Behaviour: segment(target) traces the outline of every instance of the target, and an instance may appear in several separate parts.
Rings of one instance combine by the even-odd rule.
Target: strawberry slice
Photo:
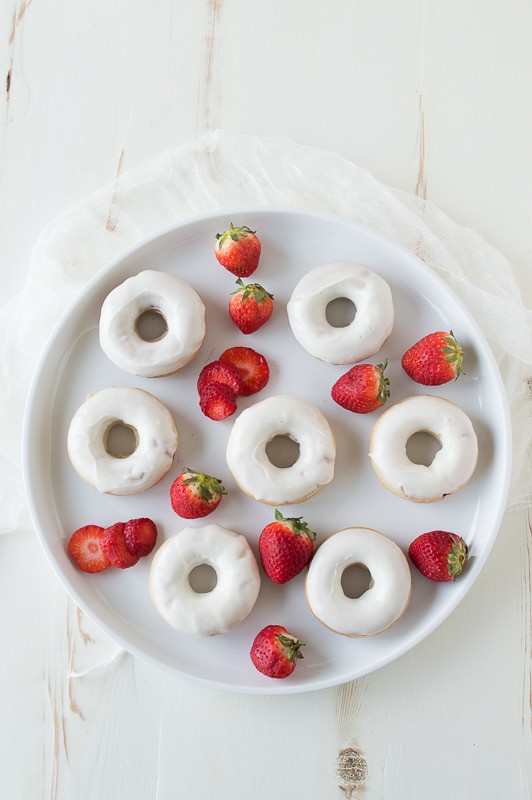
[[[117,568],[122,569],[128,568],[135,565],[139,560],[138,556],[134,555],[129,551],[124,534],[125,524],[120,522],[105,529],[101,535],[101,546],[104,553],[112,565]]]
[[[237,367],[240,371],[243,379],[243,386],[241,392],[241,396],[248,396],[258,392],[265,387],[269,379],[269,366],[264,356],[251,348],[247,347],[233,347],[224,351],[220,357],[220,361],[230,363]]]
[[[68,551],[70,556],[76,565],[83,571],[89,573],[96,573],[105,570],[110,566],[110,562],[108,558],[102,550],[101,539],[104,530],[102,527],[94,525],[88,525],[76,530],[71,537],[68,544]]]
[[[154,522],[148,518],[139,518],[130,520],[125,524],[123,532],[127,548],[132,555],[138,557],[144,557],[150,554],[155,546],[157,538],[157,528]]]
[[[200,396],[208,384],[216,382],[226,384],[233,392],[237,396],[242,393],[243,381],[240,370],[234,365],[228,362],[219,360],[207,364],[200,372],[197,383],[197,389]]]
[[[235,394],[229,386],[223,383],[217,382],[207,384],[200,395],[200,407],[203,413],[212,420],[219,421],[224,419],[233,414],[237,408],[236,398]]]

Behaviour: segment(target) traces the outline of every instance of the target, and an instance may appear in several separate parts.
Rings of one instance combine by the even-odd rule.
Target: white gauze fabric
[[[273,205],[323,210],[361,223],[405,245],[447,281],[473,313],[493,349],[502,374],[511,407],[514,438],[514,464],[509,506],[514,508],[531,503],[525,473],[532,428],[530,421],[532,392],[527,381],[525,364],[532,364],[532,311],[525,308],[507,260],[473,231],[456,225],[432,203],[382,185],[366,170],[336,155],[282,139],[229,134],[217,131],[169,151],[143,167],[124,173],[117,181],[64,213],[44,229],[32,254],[28,279],[24,290],[0,311],[0,533],[29,526],[22,480],[20,445],[24,404],[35,367],[47,339],[63,311],[90,278],[123,249],[171,223],[220,208],[243,205]]]

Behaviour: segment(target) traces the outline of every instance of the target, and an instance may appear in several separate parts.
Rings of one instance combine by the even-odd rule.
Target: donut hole
[[[117,420],[108,427],[104,437],[104,446],[107,453],[114,458],[127,458],[135,452],[138,446],[139,439],[138,432],[134,427],[127,424],[122,421]]]
[[[339,297],[329,302],[326,307],[325,312],[326,320],[332,327],[341,328],[349,326],[356,316],[356,306],[352,301],[344,297]]]
[[[293,439],[288,435],[277,435],[268,442],[265,449],[267,457],[273,466],[283,469],[292,467],[297,461],[300,455],[300,447],[298,442]]]
[[[155,342],[161,340],[168,333],[168,326],[166,320],[160,310],[156,308],[148,308],[139,315],[135,322],[135,330],[137,334],[143,341],[150,342]]]
[[[217,574],[215,570],[211,565],[205,563],[197,566],[192,569],[189,575],[189,582],[193,591],[200,594],[211,592],[217,585]]]
[[[406,444],[406,454],[410,461],[419,465],[430,466],[439,450],[441,450],[441,442],[435,435],[428,431],[419,431],[410,436]]]
[[[357,599],[362,596],[365,592],[373,586],[373,580],[370,572],[364,564],[356,563],[346,567],[341,577],[341,586],[344,593],[349,599]]]

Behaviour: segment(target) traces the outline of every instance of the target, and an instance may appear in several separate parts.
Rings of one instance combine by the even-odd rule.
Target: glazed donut
[[[335,262],[314,268],[302,278],[296,286],[287,305],[288,318],[293,334],[303,348],[313,356],[328,363],[343,364],[359,362],[378,352],[392,331],[394,320],[394,310],[391,292],[387,283],[378,275],[366,267],[359,264],[347,262]],[[339,298],[348,298],[357,310],[354,318],[347,327],[334,327],[327,322],[326,311],[328,303]]]
[[[369,456],[373,467],[382,484],[397,495],[415,502],[433,502],[455,492],[467,483],[474,471],[478,456],[478,444],[476,435],[469,417],[457,405],[446,399],[436,396],[421,395],[406,398],[386,410],[377,421],[371,433]],[[422,431],[429,433],[442,444],[429,466],[414,463],[407,457],[406,446],[409,438],[415,433]]]
[[[228,466],[240,488],[247,494],[260,502],[271,505],[291,504],[305,501],[333,479],[335,458],[335,443],[333,434],[327,421],[319,409],[307,401],[292,396],[282,395],[268,398],[253,405],[242,412],[234,423],[227,446],[226,457]],[[266,445],[277,436],[287,436],[299,444],[299,457],[291,467],[281,468],[271,463],[266,451]]]
[[[370,636],[381,633],[391,627],[403,614],[408,606],[411,590],[411,574],[407,560],[400,548],[391,540],[375,530],[361,527],[352,527],[337,532],[324,541],[313,557],[306,578],[305,587],[309,608],[317,619],[334,632],[350,637]],[[344,593],[341,583],[343,572],[351,565],[365,566],[371,575],[370,587],[358,598],[350,598]]]
[[[257,562],[245,537],[214,523],[203,527],[187,527],[166,541],[156,553],[152,563],[149,579],[150,594],[155,608],[168,624],[182,633],[200,637],[205,637],[227,632],[245,619],[255,604],[260,588],[260,578]],[[216,572],[217,582],[211,592],[197,593],[191,587],[189,577],[194,568],[204,564],[210,565]]]
[[[177,447],[178,437],[174,422],[168,410],[157,398],[145,391],[134,388],[108,388],[89,396],[76,412],[70,424],[67,439],[67,447],[70,461],[80,477],[99,492],[117,495],[128,495],[144,491],[159,481],[170,468]],[[137,447],[131,455],[124,457],[111,455],[107,449],[107,441],[110,430],[118,423],[134,430]]]
[[[205,335],[205,308],[200,298],[192,287],[184,281],[170,274],[152,270],[146,270],[128,279],[111,291],[102,305],[99,328],[100,345],[107,356],[115,365],[127,372],[144,377],[159,377],[173,373],[181,369],[194,358],[202,343]],[[142,314],[150,310],[158,311],[165,321],[168,329],[158,340],[147,341],[140,337],[137,327],[137,321]]]

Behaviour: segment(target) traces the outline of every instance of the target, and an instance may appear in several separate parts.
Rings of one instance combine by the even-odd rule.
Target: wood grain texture
[[[366,3],[340,0],[326,9],[312,0],[302,7],[278,1],[250,4],[240,0],[161,0],[147,13],[143,0],[121,3],[11,0],[0,5],[0,170],[0,273],[3,299],[24,283],[31,245],[48,219],[129,167],[216,125],[235,131],[286,135],[306,143],[335,150],[372,170],[380,180],[433,200],[456,219],[479,230],[510,257],[525,297],[532,299],[529,265],[532,242],[532,48],[532,6],[524,0],[477,0],[436,4],[413,0]],[[321,800],[346,797],[337,771],[339,752],[351,748],[367,762],[367,775],[350,795],[367,800],[529,799],[532,780],[531,740],[532,536],[529,519],[523,511],[506,517],[486,568],[464,602],[431,637],[395,663],[357,682],[307,696],[272,698],[226,695],[189,684],[122,654],[105,669],[89,670],[116,656],[116,646],[74,607],[48,566],[30,531],[0,538],[0,635],[6,657],[0,660],[1,711],[0,797],[13,798],[168,800],[174,796],[270,799],[272,753],[283,777],[283,795]],[[115,225],[116,209],[109,209],[108,224]]]

